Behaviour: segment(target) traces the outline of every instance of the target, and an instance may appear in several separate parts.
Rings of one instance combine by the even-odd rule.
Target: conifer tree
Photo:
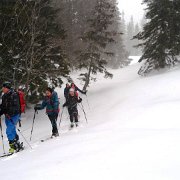
[[[177,56],[180,52],[180,0],[144,0],[144,2],[147,6],[146,12],[147,10],[146,16],[147,22],[144,27],[142,32],[137,35],[136,38],[143,41],[139,46],[143,46],[143,54],[140,60],[145,62],[138,73],[142,75],[147,73],[154,69],[158,69],[172,66],[176,64],[177,60]]]
[[[85,68],[89,71],[86,73],[82,73],[81,76],[85,82],[84,87],[83,89],[86,90],[89,84],[91,79],[93,79],[90,74],[97,74],[98,72],[103,73],[105,73],[105,77],[111,77],[112,79],[112,74],[107,71],[106,67],[107,61],[106,56],[113,56],[112,52],[105,51],[108,44],[113,43],[115,42],[113,38],[116,33],[115,31],[109,30],[109,28],[112,24],[114,20],[114,13],[116,9],[116,7],[110,2],[112,1],[102,0],[97,0],[97,2],[92,14],[94,15],[88,19],[89,27],[88,31],[86,32],[82,38],[82,39],[86,44],[86,49],[83,51],[81,51],[79,57],[78,55],[79,63],[79,68]]]
[[[107,47],[107,48],[109,51],[114,53],[114,55],[110,57],[109,56],[108,64],[111,68],[118,69],[116,68],[121,68],[128,65],[129,63],[128,56],[128,52],[127,52],[124,44],[124,40],[123,36],[125,32],[125,23],[124,14],[121,15],[120,11],[117,5],[118,5],[116,0],[113,0],[112,2],[116,8],[115,9],[114,16],[114,20],[112,24],[109,29],[115,32],[114,35],[115,43],[110,43]]]
[[[61,42],[65,36],[65,32],[62,26],[57,21],[56,16],[59,10],[54,8],[50,0],[26,1],[17,0],[11,7],[4,5],[3,10],[1,21],[2,25],[0,31],[1,29],[0,43],[2,44],[0,48],[1,56],[0,62],[1,68],[1,82],[5,80],[12,80],[14,85],[16,88],[20,85],[24,86],[26,90],[26,95],[32,95],[33,99],[36,98],[43,89],[48,86],[49,82],[53,86],[61,85],[62,81],[60,76],[66,76],[69,72],[68,65],[68,61],[65,53],[61,47]],[[8,7],[8,10],[5,9]]]

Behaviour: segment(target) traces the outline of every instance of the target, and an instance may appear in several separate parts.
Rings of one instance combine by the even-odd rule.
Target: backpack
[[[22,91],[18,91],[19,98],[20,104],[20,111],[21,113],[25,113],[25,110],[26,104],[24,96],[25,96],[23,92]]]

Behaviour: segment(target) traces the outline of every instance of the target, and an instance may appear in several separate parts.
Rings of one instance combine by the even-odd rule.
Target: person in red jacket
[[[20,89],[19,87],[18,92],[20,103],[20,114],[21,112],[19,120],[19,125],[21,128],[21,114],[24,113],[25,113],[26,104],[25,99],[25,95],[21,87]]]

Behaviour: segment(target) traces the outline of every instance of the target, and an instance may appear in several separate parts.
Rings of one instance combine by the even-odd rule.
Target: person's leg
[[[14,136],[14,140],[15,138],[18,142],[19,138],[19,137],[16,131],[16,127],[18,122],[19,122],[20,115],[16,115],[12,117],[11,116],[11,120],[14,125],[14,127],[12,131],[12,132]]]
[[[78,126],[78,112],[77,108],[74,112],[74,117],[76,126]]]
[[[70,126],[72,129],[74,126],[74,121],[73,123],[74,118],[73,111],[69,109],[68,110],[70,118],[71,125]]]
[[[52,135],[57,135],[58,133],[57,123],[57,119],[58,115],[48,115],[49,118],[52,126]]]
[[[69,114],[70,118],[70,122],[73,123],[73,114],[72,110],[68,109]]]
[[[14,140],[15,138],[15,134],[14,133],[15,129],[15,125],[14,125],[12,120],[7,118],[5,119],[6,129],[6,134],[9,142]]]
[[[6,132],[8,139],[10,147],[9,151],[10,153],[14,153],[15,149],[17,151],[19,151],[22,147],[19,141],[19,137],[16,131],[16,126],[19,119],[19,115],[17,115],[10,118],[6,118],[5,120],[6,126],[7,127]]]
[[[74,113],[75,123],[78,123],[78,114],[76,113]]]

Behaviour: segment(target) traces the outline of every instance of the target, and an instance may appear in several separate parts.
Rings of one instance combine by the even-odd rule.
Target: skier
[[[67,99],[69,95],[69,91],[71,87],[70,86],[67,82],[65,89],[64,90],[64,95],[65,99]]]
[[[77,97],[75,93],[75,91],[72,87],[69,91],[69,95],[66,101],[63,105],[63,107],[66,107],[67,105],[69,114],[70,117],[71,127],[72,129],[74,126],[74,120],[75,122],[76,128],[78,125],[78,114],[77,103],[81,103],[82,101],[82,99]]]
[[[35,111],[44,109],[46,106],[46,112],[51,122],[52,128],[52,138],[53,136],[55,137],[59,136],[57,125],[57,120],[60,109],[59,111],[59,101],[58,97],[57,92],[56,92],[51,88],[48,87],[46,90],[46,94],[45,98],[42,103],[43,104],[38,104],[34,107]]]
[[[19,97],[18,93],[11,88],[11,83],[9,82],[5,82],[3,85],[3,86],[2,90],[4,94],[2,97],[2,103],[0,106],[0,116],[5,115],[5,122],[7,129],[6,127],[6,132],[9,143],[10,148],[9,151],[10,154],[15,152],[19,152],[19,151],[24,149],[23,147],[23,143],[20,143],[19,141],[19,137],[16,131],[16,126],[19,120],[20,114],[20,104]]]
[[[20,109],[21,109],[19,121],[19,127],[21,127],[21,114],[24,113],[25,113],[26,102],[25,101],[25,95],[21,87],[19,87],[18,92],[19,97],[20,101]]]

